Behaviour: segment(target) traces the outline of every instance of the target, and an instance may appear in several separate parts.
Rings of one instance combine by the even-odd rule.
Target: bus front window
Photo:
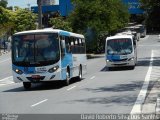
[[[108,40],[107,43],[107,54],[110,55],[124,55],[131,54],[133,50],[132,49],[132,44],[131,39],[114,39],[112,40]]]
[[[12,56],[13,60],[13,64],[21,66],[37,66],[48,65],[53,64],[59,61],[60,57],[59,46],[59,42],[56,34],[34,34],[30,35],[31,34],[27,35],[17,35],[13,37],[13,45],[12,50],[13,48]]]

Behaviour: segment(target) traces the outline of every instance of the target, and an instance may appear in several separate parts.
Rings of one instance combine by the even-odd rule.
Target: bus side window
[[[71,53],[71,42],[70,37],[65,37],[66,50],[67,53]]]
[[[60,35],[60,37],[61,41],[60,39],[61,43],[61,57],[63,58],[65,55],[65,41],[63,36],[61,37]]]
[[[82,42],[83,50],[82,48],[83,52],[82,53],[84,54],[86,50],[85,43],[85,39],[83,37]]]
[[[71,37],[71,51],[73,54],[76,53],[75,46],[75,38],[73,37]]]

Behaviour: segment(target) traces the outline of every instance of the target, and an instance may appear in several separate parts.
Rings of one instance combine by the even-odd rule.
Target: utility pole
[[[41,29],[42,29],[42,0],[37,0],[38,10],[38,28]]]
[[[28,10],[31,11],[30,7],[30,3],[28,3],[27,6],[28,6]]]

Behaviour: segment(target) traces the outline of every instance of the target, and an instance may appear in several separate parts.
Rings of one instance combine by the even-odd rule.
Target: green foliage
[[[35,23],[36,19],[36,15],[32,13],[32,12],[25,9],[21,9],[17,7],[16,6],[16,11],[14,11],[6,9],[5,8],[0,6],[0,29],[1,27],[0,32],[0,36],[2,36],[7,33],[8,34],[12,34],[16,32],[27,30],[35,29],[36,27]]]
[[[62,17],[58,17],[54,18],[51,18],[49,22],[53,27],[53,28],[58,29],[60,29],[72,32],[72,29],[70,24],[67,20]]]
[[[69,21],[70,21],[74,32],[82,33],[85,34],[88,30],[92,33],[94,33],[94,38],[91,39],[93,40],[89,40],[87,39],[88,45],[90,50],[97,50],[102,46],[99,46],[99,43],[104,43],[104,38],[102,42],[101,39],[103,34],[105,39],[107,33],[111,34],[113,32],[120,28],[124,27],[129,20],[129,15],[127,7],[125,6],[124,5],[121,0],[72,0],[73,4],[75,5],[75,9],[74,10],[69,17]],[[86,37],[89,38],[88,36]]]
[[[160,9],[160,1],[158,0],[140,0],[142,4],[142,6],[141,6],[146,12],[146,22],[148,30],[149,32],[149,30],[153,30],[160,31],[160,21],[159,23],[160,19],[160,13],[159,15]]]
[[[0,2],[0,6],[4,7],[5,8],[6,8],[8,3],[7,0],[1,0]]]
[[[15,23],[15,29],[14,27],[15,32],[23,31],[27,30],[31,30],[36,28],[35,22],[37,17],[35,14],[28,10],[24,9],[17,8],[17,10],[15,12],[16,15],[14,23]]]
[[[1,27],[0,32],[0,36],[4,35],[5,34],[11,30],[14,26],[14,22],[15,16],[13,12],[4,8],[0,6],[0,29]]]

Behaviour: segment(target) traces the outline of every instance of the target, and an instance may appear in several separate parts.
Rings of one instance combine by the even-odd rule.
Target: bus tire
[[[82,78],[82,66],[80,64],[79,71],[79,76],[78,77],[81,82]]]
[[[108,67],[108,71],[112,71],[112,67]]]
[[[29,82],[23,82],[23,87],[26,89],[30,89],[31,87],[31,83]]]
[[[68,86],[70,83],[70,72],[69,68],[67,68],[66,75],[65,86]]]
[[[134,70],[135,69],[135,65],[130,67],[132,68],[130,69]]]

